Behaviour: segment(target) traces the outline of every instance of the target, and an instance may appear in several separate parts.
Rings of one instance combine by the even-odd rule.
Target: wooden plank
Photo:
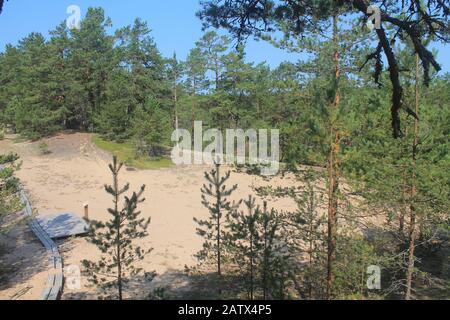
[[[48,301],[49,300],[58,300],[62,292],[63,280],[63,276],[62,272],[57,274],[56,273],[54,280],[54,284],[51,292],[50,293]]]
[[[54,280],[55,276],[53,275],[49,275],[51,276],[48,276],[46,288],[45,289],[41,296],[41,299],[44,300],[48,300],[48,298],[51,292],[55,281]]]
[[[70,212],[62,212],[62,213],[40,216],[36,218],[39,224],[47,234],[48,234],[50,238],[55,239],[65,238],[73,236],[83,235],[87,234],[89,227],[87,223],[83,219],[79,217],[75,214]]]

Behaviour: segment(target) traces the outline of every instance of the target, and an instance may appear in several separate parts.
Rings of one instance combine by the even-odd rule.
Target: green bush
[[[41,142],[39,145],[39,150],[41,155],[47,155],[52,153],[49,149],[49,147],[47,143],[45,142]]]

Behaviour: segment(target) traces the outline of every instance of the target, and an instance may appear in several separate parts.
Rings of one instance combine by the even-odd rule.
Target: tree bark
[[[417,239],[416,231],[417,217],[415,204],[417,193],[417,171],[416,173],[419,138],[420,130],[419,121],[416,117],[414,127],[414,137],[412,155],[413,172],[411,194],[410,219],[409,242],[409,246],[408,265],[406,279],[406,289],[405,300],[412,300],[412,286],[415,264],[415,255],[416,237]],[[416,63],[415,96],[415,112],[418,117],[420,108],[420,59],[418,54],[416,54]]]
[[[215,81],[216,91],[220,90],[219,89],[219,81],[220,83],[219,76],[219,64],[218,57],[216,56],[214,61],[215,67]]]
[[[216,197],[217,225],[217,273],[219,277],[220,277],[222,273],[221,270],[221,203],[222,201],[220,191],[218,188],[216,191]],[[216,175],[215,179],[218,184],[220,180],[220,166],[216,164]],[[219,287],[219,292],[221,291]]]
[[[313,300],[313,285],[311,277],[312,279],[313,262],[314,240],[313,236],[314,230],[314,219],[313,221],[314,213],[314,194],[312,190],[311,191],[309,207],[309,221],[310,219],[309,226],[309,253],[308,251],[309,257],[309,281],[308,288],[309,300]]]
[[[193,83],[192,102],[192,134],[194,133],[196,117],[196,105],[197,89],[197,85],[196,80],[194,75]]]
[[[327,245],[328,249],[327,260],[327,277],[326,298],[329,300],[333,299],[333,287],[335,276],[333,268],[336,257],[337,237],[337,225],[338,221],[337,217],[338,211],[339,170],[338,154],[340,153],[340,134],[337,122],[337,113],[340,106],[341,98],[339,88],[339,81],[341,72],[340,67],[340,61],[338,35],[338,15],[336,12],[333,16],[333,40],[335,49],[334,54],[335,80],[335,99],[332,108],[334,109],[332,113],[334,115],[331,121],[331,134],[329,162],[329,168],[328,213],[328,236]]]
[[[175,128],[177,131],[177,145],[179,142],[178,132],[179,126],[178,107],[178,94],[177,87],[178,75],[176,70],[175,69],[174,75],[174,79],[173,96],[174,102],[175,120]]]
[[[118,176],[118,170],[116,162],[114,165],[114,182],[115,196],[114,201],[116,217],[116,230],[117,234],[116,239],[117,261],[118,283],[118,295],[119,300],[123,300],[122,291],[122,275],[121,254],[121,245],[120,247],[121,239],[121,234],[120,230],[121,224],[121,219],[120,214],[118,210],[119,195]]]
[[[251,284],[250,293],[250,300],[254,301],[254,273],[253,254],[254,254],[253,249],[253,231],[254,230],[250,229],[250,279]]]

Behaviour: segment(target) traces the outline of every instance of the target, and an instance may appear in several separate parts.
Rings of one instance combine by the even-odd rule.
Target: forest
[[[218,164],[205,174],[200,200],[209,213],[207,220],[195,219],[198,235],[204,239],[203,248],[197,254],[198,266],[186,266],[186,273],[193,277],[212,274],[217,290],[208,296],[217,299],[283,300],[292,299],[450,299],[450,74],[441,71],[437,61],[444,59],[437,50],[428,49],[436,40],[448,44],[448,1],[407,1],[409,17],[389,1],[383,8],[406,20],[385,15],[382,20],[394,23],[380,30],[370,30],[363,19],[355,18],[354,8],[366,1],[353,1],[352,11],[346,1],[321,1],[315,8],[278,7],[271,1],[202,1],[203,9],[198,15],[206,25],[203,36],[194,43],[187,57],[161,55],[148,23],[138,18],[128,26],[114,30],[113,22],[102,8],[89,8],[78,29],[69,29],[64,21],[46,36],[34,32],[0,52],[0,140],[13,133],[25,141],[40,141],[61,132],[86,132],[94,134],[103,143],[131,146],[133,159],[156,161],[169,160],[172,131],[181,128],[193,132],[195,121],[202,121],[205,129],[280,129],[281,176],[294,176],[298,186],[284,187],[267,186],[255,188],[255,195],[232,203],[230,196],[240,192],[228,179],[236,173],[259,175],[252,166],[225,168]],[[110,167],[115,184],[105,189],[115,200],[110,222],[105,224],[91,221],[92,233],[88,239],[111,259],[111,263],[82,261],[93,283],[105,287],[109,297],[121,298],[126,286],[125,276],[132,278],[143,272],[152,278],[156,275],[133,267],[134,261],[143,259],[151,250],[132,247],[131,240],[149,236],[146,230],[151,222],[141,218],[137,212],[145,187],[125,200],[123,209],[118,208],[118,198],[130,188],[119,189],[117,179],[121,167],[116,158]],[[21,168],[15,154],[0,156],[0,235],[6,233],[6,215],[20,207],[15,196],[19,184],[13,173]],[[277,47],[305,58],[271,67],[266,63],[251,63],[247,57],[245,39],[253,35]],[[271,209],[270,200],[288,198],[296,203],[297,209],[292,212]],[[115,229],[120,222],[129,221],[120,244]],[[381,271],[381,282],[368,286],[367,277]],[[93,274],[111,273],[120,270],[112,283]],[[115,244],[131,255],[121,261],[120,254],[111,249]],[[409,34],[407,28],[416,28],[420,37]],[[110,295],[111,286],[120,288],[118,295]],[[165,298],[162,288],[151,297]],[[414,21],[403,30],[400,21]],[[441,15],[427,15],[428,9]],[[264,16],[270,10],[274,17]],[[226,28],[229,33],[214,28]]]

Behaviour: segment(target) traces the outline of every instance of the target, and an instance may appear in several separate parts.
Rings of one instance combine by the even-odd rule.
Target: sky
[[[152,34],[162,54],[167,57],[171,57],[175,51],[180,59],[184,59],[203,33],[201,21],[194,14],[200,9],[199,0],[131,0],[125,1],[105,0],[11,0],[5,3],[3,12],[0,16],[0,51],[4,50],[6,44],[10,43],[14,45],[22,38],[32,32],[39,32],[48,37],[48,30],[54,29],[60,23],[68,18],[67,8],[71,5],[76,5],[80,7],[82,16],[86,13],[88,7],[101,7],[105,9],[106,15],[112,19],[114,30],[133,23],[134,19],[138,17],[146,21],[152,30]],[[301,54],[287,52],[276,48],[266,42],[250,40],[247,44],[247,60],[255,63],[267,62],[272,68],[284,61],[297,61],[302,58]],[[440,52],[438,59],[443,68],[443,72],[450,72],[450,46],[434,45]]]

